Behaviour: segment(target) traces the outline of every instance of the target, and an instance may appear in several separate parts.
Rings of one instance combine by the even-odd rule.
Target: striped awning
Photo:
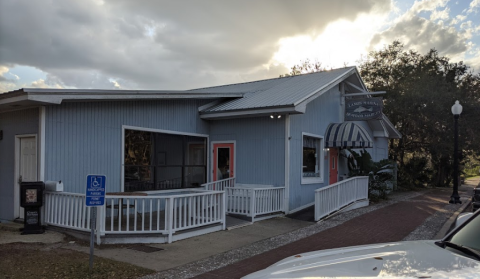
[[[325,135],[325,148],[331,148],[335,147],[340,148],[373,148],[373,141],[368,132],[364,128],[359,125],[352,122],[345,122],[341,123],[332,123],[327,127]]]

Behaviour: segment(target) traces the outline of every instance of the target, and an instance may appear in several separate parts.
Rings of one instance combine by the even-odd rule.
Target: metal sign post
[[[93,266],[94,244],[94,240],[96,225],[97,207],[104,205],[105,201],[105,187],[106,175],[87,175],[87,179],[86,196],[85,202],[87,207],[93,207],[91,211],[91,227],[90,250],[90,262],[89,269],[91,273]]]

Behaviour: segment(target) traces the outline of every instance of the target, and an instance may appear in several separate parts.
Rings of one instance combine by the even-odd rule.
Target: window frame
[[[324,183],[324,169],[325,165],[324,154],[324,147],[323,149],[324,141],[324,136],[319,135],[305,132],[302,132],[301,143],[301,163],[300,170],[301,180],[301,184],[311,184]],[[303,152],[304,144],[303,146],[304,138],[305,136],[314,138],[319,139],[319,156],[317,156],[318,160],[319,168],[319,177],[304,177],[303,174]]]
[[[196,133],[182,132],[169,130],[150,128],[136,126],[122,125],[122,136],[121,143],[122,141],[121,152],[122,157],[121,162],[121,192],[125,192],[125,131],[128,130],[142,131],[145,132],[160,133],[185,136],[202,137],[206,139],[205,145],[206,151],[206,179],[208,183],[208,175],[210,167],[208,163],[210,158],[210,152],[208,151],[209,143],[209,135]],[[188,188],[179,188],[182,189],[190,189]],[[168,190],[159,190],[161,191],[166,191]]]

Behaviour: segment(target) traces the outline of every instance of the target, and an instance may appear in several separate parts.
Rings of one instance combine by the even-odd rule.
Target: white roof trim
[[[402,134],[398,131],[390,121],[386,115],[384,114],[382,114],[382,119],[386,125],[385,125],[388,131],[389,128],[395,135],[393,135],[389,138],[402,138]],[[390,137],[390,132],[389,135]]]
[[[12,104],[23,101],[29,101],[38,102],[44,104],[60,104],[65,101],[86,101],[109,100],[146,100],[169,99],[206,99],[229,98],[242,98],[245,93],[201,93],[186,91],[169,91],[139,90],[118,90],[64,89],[31,89],[27,88],[0,94],[0,104]]]
[[[346,84],[354,88],[355,89],[356,89],[363,93],[367,93],[367,91],[366,90],[359,87],[348,81],[344,81]]]

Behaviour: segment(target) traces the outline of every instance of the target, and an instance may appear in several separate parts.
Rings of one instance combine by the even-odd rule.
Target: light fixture
[[[460,115],[462,113],[463,107],[460,105],[458,99],[452,107],[451,110],[453,115]]]
[[[270,115],[270,118],[273,119],[274,119],[274,115]]]
[[[280,119],[282,116],[281,115],[277,113],[274,113],[270,115],[271,120],[272,119],[276,119],[274,118]]]
[[[460,197],[458,193],[459,175],[458,149],[458,119],[462,111],[462,106],[460,105],[458,100],[457,100],[451,109],[452,113],[454,116],[454,163],[453,186],[453,190],[449,203],[455,204],[459,203],[460,204],[462,203],[460,199]]]

